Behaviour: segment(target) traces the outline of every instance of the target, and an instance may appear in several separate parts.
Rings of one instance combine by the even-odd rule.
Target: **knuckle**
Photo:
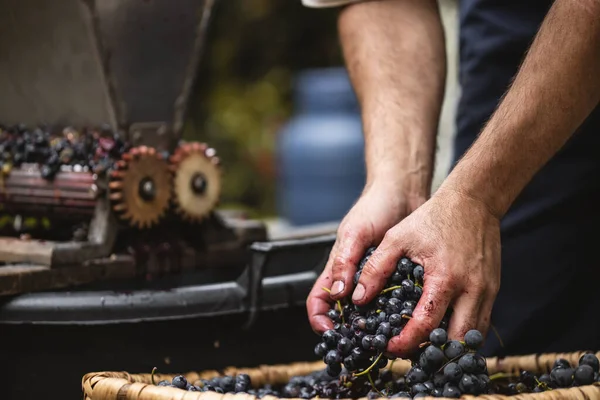
[[[346,267],[349,263],[349,260],[347,256],[337,253],[333,258],[332,269],[334,274],[337,273],[346,268]]]
[[[500,288],[500,284],[498,282],[494,281],[488,283],[488,287],[487,291],[491,296],[495,297],[498,293]]]
[[[376,251],[371,256],[361,272],[361,277],[365,276],[370,279],[382,280],[388,277],[392,273],[387,273],[386,269],[381,267],[382,263],[382,257],[381,253]]]
[[[488,288],[486,283],[480,280],[474,280],[470,282],[470,283],[467,287],[468,293],[474,296],[480,296],[485,293],[486,293]]]
[[[396,229],[395,228],[391,228],[385,233],[383,238],[383,242],[387,242],[392,243],[396,242],[399,236],[399,235]]]
[[[365,278],[370,280],[379,278],[381,276],[377,268],[370,259],[363,269],[361,273],[361,279],[362,281],[364,277]]]

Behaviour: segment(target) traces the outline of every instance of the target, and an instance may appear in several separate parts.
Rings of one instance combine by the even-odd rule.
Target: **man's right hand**
[[[351,295],[354,288],[353,279],[358,264],[363,257],[366,250],[371,246],[376,246],[381,242],[387,231],[407,216],[427,200],[426,195],[405,194],[398,190],[390,183],[381,183],[368,186],[359,199],[340,224],[337,234],[337,238],[323,272],[316,282],[307,299],[307,309],[310,323],[314,331],[321,333],[334,327],[326,314],[335,300]],[[327,292],[323,288],[331,289],[331,294]]]

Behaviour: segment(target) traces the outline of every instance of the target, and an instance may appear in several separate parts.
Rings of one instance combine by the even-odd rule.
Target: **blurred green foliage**
[[[310,9],[303,6],[300,0],[219,0],[215,8],[202,57],[201,69],[190,111],[189,122],[186,127],[185,139],[204,140],[216,149],[224,169],[222,208],[230,207],[243,208],[255,216],[269,216],[275,214],[275,194],[276,174],[275,155],[277,132],[293,112],[292,89],[294,75],[299,70],[317,67],[339,66],[343,63],[336,30],[337,9]]]

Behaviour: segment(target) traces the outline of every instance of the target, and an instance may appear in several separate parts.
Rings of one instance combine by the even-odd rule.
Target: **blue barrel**
[[[300,73],[295,81],[294,94],[294,114],[278,135],[277,157],[278,161],[277,203],[279,216],[291,224],[295,226],[327,222],[339,221],[351,207],[362,191],[365,181],[364,141],[359,106],[345,68],[309,69]]]

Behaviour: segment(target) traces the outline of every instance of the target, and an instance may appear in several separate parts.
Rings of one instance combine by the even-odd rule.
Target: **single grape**
[[[592,368],[595,373],[598,373],[600,368],[600,363],[598,359],[595,355],[590,353],[585,353],[587,354],[582,355],[579,360],[579,365],[588,365]]]
[[[552,380],[560,387],[566,387],[570,386],[573,382],[574,377],[573,376],[574,372],[572,368],[567,368],[564,367],[560,368],[555,368],[552,370],[550,375]]]
[[[520,375],[520,381],[526,385],[529,389],[532,389],[536,384],[536,378],[534,374],[532,372],[528,371],[522,371]]]
[[[444,386],[442,394],[444,398],[459,398],[461,395],[460,389],[453,385],[449,383]]]
[[[475,357],[472,353],[466,353],[458,360],[458,364],[465,373],[473,373],[477,372],[477,363]]]
[[[407,372],[406,376],[406,380],[408,384],[423,383],[428,380],[428,375],[419,365],[411,367],[411,369]]]
[[[592,384],[594,381],[594,370],[590,365],[584,364],[579,366],[575,369],[574,376],[574,380],[575,384],[579,386],[588,385]]]
[[[319,342],[315,347],[314,352],[316,356],[320,357],[324,357],[327,353],[329,349],[326,343],[322,342]]]
[[[349,355],[353,347],[352,345],[352,341],[346,337],[342,337],[338,342],[338,344],[337,348],[341,355],[345,356]]]
[[[459,386],[458,386],[461,391],[462,392],[468,394],[477,394],[476,378],[473,375],[469,374],[463,374],[462,378],[460,379]]]
[[[361,344],[363,349],[366,350],[371,350],[373,347],[373,340],[374,336],[372,335],[367,335],[362,339],[362,343]]]
[[[404,257],[399,260],[399,261],[397,265],[397,271],[401,273],[404,276],[408,276],[412,271],[414,267],[413,263],[408,259],[408,258]]]
[[[464,339],[465,343],[467,347],[471,349],[476,350],[480,348],[483,342],[483,337],[481,333],[477,330],[470,330],[465,334]]]
[[[392,283],[397,285],[401,283],[404,278],[402,274],[399,272],[397,271],[392,274],[391,278],[390,278]]]
[[[464,346],[458,341],[453,340],[446,343],[446,346],[444,350],[445,356],[449,359],[453,359],[461,355],[465,352]]]
[[[386,304],[387,306],[388,301],[387,297],[383,296],[379,296],[381,297],[378,297],[376,303],[378,308],[379,307],[381,309],[385,308]]]
[[[445,359],[444,353],[440,348],[433,346],[428,346],[423,354],[424,354],[428,362],[432,365],[433,369],[438,369],[444,363]]]
[[[418,286],[415,286],[413,291],[411,294],[411,298],[416,301],[418,302],[422,295],[423,291],[422,287]],[[442,327],[441,325],[440,327]]]
[[[431,333],[430,332],[429,339],[433,345],[440,347],[444,345],[447,341],[447,332],[443,329],[439,328],[435,328]]]
[[[332,309],[330,309],[327,314],[328,317],[334,322],[341,322],[341,314],[338,310]]]
[[[335,350],[330,350],[326,355],[324,361],[327,365],[330,365],[337,364],[341,363],[343,359],[339,351]]]
[[[390,323],[388,322],[382,322],[377,329],[376,334],[380,334],[385,336],[386,338],[390,338],[392,333],[392,328]]]
[[[372,341],[372,347],[381,352],[385,350],[387,346],[387,338],[384,334],[379,334],[374,337]]]
[[[177,388],[184,389],[187,387],[188,383],[185,377],[181,375],[177,375],[179,376],[174,377],[172,381],[172,385],[176,386]]]
[[[336,332],[333,330],[328,330],[323,333],[322,338],[329,348],[332,349],[336,348],[337,346],[338,341],[341,335],[340,335]]]
[[[421,284],[423,284],[424,274],[424,268],[420,265],[415,265],[414,269],[413,270],[413,274],[415,281]]]
[[[389,322],[392,327],[397,327],[401,326],[402,322],[402,318],[400,314],[391,314],[389,317]]]
[[[447,381],[453,383],[458,383],[460,380],[463,374],[463,372],[461,368],[458,364],[454,362],[449,362],[444,368],[444,375]]]
[[[413,396],[417,394],[418,393],[428,393],[429,391],[427,387],[422,383],[417,383],[411,387],[411,392],[413,395]]]
[[[401,286],[402,284],[402,291],[405,293],[412,293],[414,290],[415,286],[413,281],[409,279],[405,279],[407,280],[402,281]]]
[[[344,360],[343,363],[345,368],[350,371],[355,371],[357,368],[356,360],[355,358],[351,356],[347,356]]]
[[[375,333],[377,329],[378,323],[378,321],[376,317],[369,317],[366,321],[366,328],[365,328],[368,333]]]
[[[366,326],[366,320],[364,317],[361,317],[357,318],[352,321],[352,325],[353,329],[358,330],[364,330]]]

